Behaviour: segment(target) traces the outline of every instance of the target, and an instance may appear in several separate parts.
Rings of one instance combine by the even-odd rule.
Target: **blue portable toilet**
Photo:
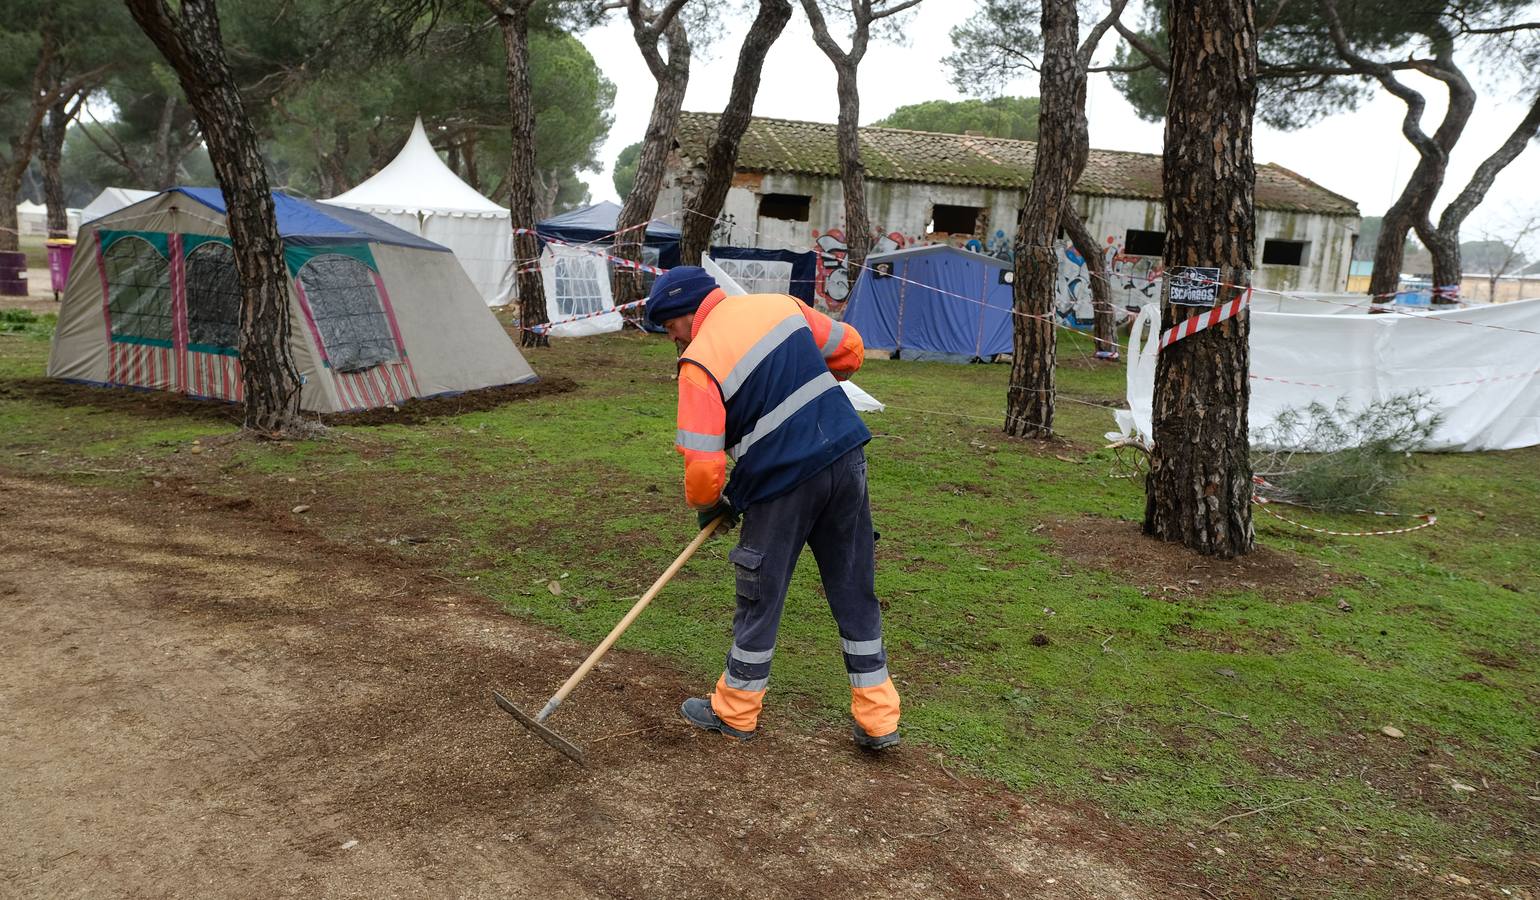
[[[930,245],[868,256],[845,311],[844,320],[859,331],[868,349],[889,350],[893,358],[943,360],[961,362],[984,360],[1012,351],[1013,267],[1008,261],[946,245]]]

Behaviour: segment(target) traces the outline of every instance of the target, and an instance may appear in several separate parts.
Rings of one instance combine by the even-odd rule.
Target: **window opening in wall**
[[[979,220],[984,210],[978,207],[936,204],[933,209],[930,233],[955,234],[971,235],[977,233]]]
[[[759,217],[789,221],[806,222],[810,220],[810,206],[812,198],[810,196],[772,193],[761,195],[759,205]]]
[[[1269,239],[1264,242],[1262,257],[1262,265],[1301,266],[1303,262],[1308,242],[1276,239]]]
[[[1126,255],[1135,256],[1149,256],[1158,257],[1163,256],[1165,239],[1166,235],[1164,231],[1153,231],[1130,229],[1126,231],[1124,245],[1122,252]]]

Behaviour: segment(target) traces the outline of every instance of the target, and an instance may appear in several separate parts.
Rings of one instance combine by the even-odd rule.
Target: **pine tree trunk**
[[[1458,226],[1450,232],[1429,226],[1416,229],[1428,249],[1432,262],[1433,304],[1458,304],[1462,264]]]
[[[681,260],[683,264],[698,266],[709,247],[714,229],[731,185],[741,140],[750,123],[765,58],[791,17],[792,8],[788,0],[760,0],[759,11],[744,40],[729,99],[719,120],[715,137],[707,156],[704,180],[687,205],[687,212],[681,226]]]
[[[852,285],[856,283],[871,247],[873,236],[867,210],[865,192],[865,169],[860,155],[859,134],[859,94],[856,63],[840,64],[836,62],[838,106],[837,141],[844,201],[846,253],[846,268]]]
[[[1164,147],[1163,176],[1167,232],[1161,309],[1163,329],[1207,310],[1171,304],[1172,272],[1179,267],[1219,268],[1219,302],[1226,302],[1246,289],[1253,262],[1255,232],[1252,136],[1256,94],[1256,30],[1253,0],[1172,0],[1170,11],[1171,74]],[[1144,532],[1162,540],[1178,542],[1202,554],[1228,558],[1249,552],[1255,543],[1251,516],[1252,478],[1248,430],[1249,376],[1249,312],[1170,344],[1158,356],[1153,407],[1154,444],[1147,481]]]
[[[536,235],[534,133],[536,125],[530,73],[528,38],[528,0],[509,4],[498,16],[505,46],[507,87],[511,126],[511,157],[509,173],[509,201],[520,320],[524,328],[521,332],[521,344],[526,347],[549,346],[547,334],[530,330],[529,326],[549,322],[549,317],[543,282],[537,264],[541,251]]]
[[[38,155],[43,177],[44,201],[47,208],[47,229],[49,238],[64,238],[68,236],[68,217],[61,171],[62,151],[69,121],[73,117],[66,98],[62,98],[51,105],[40,136]]]
[[[20,177],[12,177],[8,168],[5,172],[0,172],[0,252],[14,252],[19,250],[19,221],[17,211],[19,199]]]
[[[640,263],[645,235],[644,223],[650,221],[666,172],[667,160],[682,108],[689,77],[691,49],[683,24],[676,18],[667,30],[668,54],[667,65],[655,73],[657,89],[652,110],[639,154],[634,184],[618,218],[612,253],[617,257]],[[641,272],[633,267],[617,264],[612,267],[613,298],[617,305],[643,298]]]
[[[1521,153],[1540,131],[1540,92],[1537,92],[1526,115],[1500,147],[1480,164],[1465,187],[1444,209],[1437,226],[1425,239],[1437,235],[1428,244],[1433,260],[1433,283],[1443,299],[1451,302],[1458,299],[1458,290],[1463,278],[1463,268],[1460,253],[1460,230],[1466,218],[1483,200],[1498,175]]]
[[[166,190],[176,186],[178,180],[177,175],[182,161],[190,150],[189,146],[173,148],[173,126],[179,99],[173,94],[169,94],[164,101],[157,127],[153,166],[156,180],[154,187],[159,190]]]
[[[1111,355],[1098,357],[1104,359],[1118,359],[1116,324],[1116,308],[1112,299],[1111,287],[1101,244],[1095,239],[1071,204],[1066,204],[1062,222],[1071,241],[1084,261],[1093,301],[1093,337],[1097,353]]]
[[[1391,296],[1398,290],[1406,237],[1414,227],[1421,233],[1431,233],[1432,227],[1428,224],[1431,207],[1443,184],[1450,153],[1460,138],[1474,109],[1475,93],[1453,60],[1453,37],[1442,28],[1429,36],[1434,47],[1436,66],[1424,73],[1444,82],[1449,95],[1443,118],[1432,136],[1427,135],[1420,125],[1426,102],[1422,94],[1401,83],[1392,70],[1382,64],[1368,60],[1348,50],[1340,28],[1334,24],[1334,40],[1339,41],[1338,54],[1373,75],[1386,90],[1403,101],[1407,108],[1402,125],[1403,133],[1419,154],[1419,161],[1401,194],[1386,213],[1376,248],[1369,292],[1377,297]],[[1329,7],[1334,20],[1335,7]]]
[[[1053,433],[1057,328],[1054,313],[1058,276],[1057,238],[1069,195],[1086,154],[1077,147],[1077,99],[1083,98],[1083,76],[1077,77],[1076,49],[1079,27],[1075,0],[1043,0],[1041,7],[1043,54],[1040,71],[1040,126],[1033,178],[1016,239],[1013,333],[1013,356],[1007,397],[1005,433],[1020,437],[1049,438]]]
[[[1376,300],[1385,299],[1395,294],[1399,288],[1407,236],[1412,232],[1412,220],[1409,212],[1411,184],[1383,215],[1380,233],[1376,243],[1368,292]]]
[[[217,180],[225,198],[227,223],[242,293],[240,351],[245,401],[245,427],[263,435],[284,436],[305,430],[299,415],[300,379],[289,350],[291,327],[288,278],[264,161],[259,152],[257,138],[226,61],[215,0],[182,0],[176,13],[161,0],[126,0],[131,15],[172,67],[199,122]]]

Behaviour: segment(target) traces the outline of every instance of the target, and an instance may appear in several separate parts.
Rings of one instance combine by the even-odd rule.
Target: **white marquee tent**
[[[81,211],[81,223],[87,223],[154,196],[158,193],[154,191],[117,187],[106,187]]]
[[[48,235],[47,220],[47,206],[23,200],[16,208],[19,233],[25,236],[44,236]],[[68,233],[73,236],[78,230],[81,220],[81,210],[70,208],[67,212]]]
[[[488,199],[458,177],[440,158],[429,141],[419,116],[403,149],[385,168],[355,188],[323,202],[365,211],[399,228],[450,248],[488,305],[499,306],[511,302],[515,290],[509,210]]]

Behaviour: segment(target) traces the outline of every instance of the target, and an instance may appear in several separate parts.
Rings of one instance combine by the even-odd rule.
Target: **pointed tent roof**
[[[351,190],[323,202],[353,207],[396,212],[413,212],[426,211],[479,216],[506,217],[509,211],[482,195],[461,179],[441,160],[429,141],[419,115],[404,146],[395,159],[372,177]]]

